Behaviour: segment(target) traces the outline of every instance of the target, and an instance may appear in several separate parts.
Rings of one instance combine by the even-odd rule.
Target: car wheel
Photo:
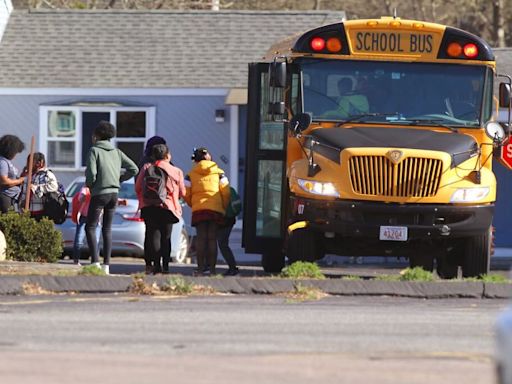
[[[187,263],[187,261],[189,250],[189,246],[190,244],[188,234],[185,228],[182,228],[182,230],[179,239],[179,246],[178,251],[176,255],[176,260],[175,258],[176,263],[183,264]]]

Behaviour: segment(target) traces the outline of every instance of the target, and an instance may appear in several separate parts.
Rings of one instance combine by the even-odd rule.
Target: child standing
[[[121,182],[129,179],[137,174],[138,168],[134,162],[124,153],[112,145],[110,141],[116,134],[116,129],[110,122],[100,121],[93,131],[93,144],[87,157],[86,166],[86,185],[90,188],[91,198],[85,230],[93,265],[100,267],[97,249],[96,229],[101,215],[103,212],[102,228],[103,250],[104,263],[103,268],[104,272],[108,275],[112,246],[112,238],[111,229],[118,198],[118,194]],[[121,174],[121,168],[125,168],[125,173]]]
[[[195,273],[197,275],[202,275],[207,262],[211,274],[216,274],[217,250],[217,233],[218,225],[223,223],[226,208],[230,198],[230,192],[228,179],[225,175],[223,170],[219,168],[215,162],[213,162],[210,154],[206,148],[202,147],[194,150],[192,158],[195,164],[185,179],[185,183],[187,190],[185,199],[188,205],[192,207],[192,226],[195,226],[197,231],[196,242],[197,258],[198,268]]]
[[[152,147],[152,156],[153,162],[144,164],[137,178],[135,188],[141,208],[141,217],[145,220],[146,230],[146,237],[145,244],[148,248],[148,256],[153,262],[153,273],[169,273],[170,251],[170,237],[173,224],[178,222],[182,214],[182,209],[178,200],[186,194],[183,173],[180,169],[170,164],[171,156],[168,147],[164,144],[157,144]],[[156,181],[161,179],[165,184],[161,184],[166,189],[155,199],[157,190],[153,187],[160,187],[156,184],[150,184],[150,178]],[[146,273],[150,272],[146,265]],[[149,172],[150,167],[154,173]],[[156,176],[157,174],[163,177]]]
[[[44,216],[45,216],[43,196],[48,193],[57,192],[59,187],[55,174],[47,168],[44,154],[39,152],[33,153],[33,161],[31,185],[29,203],[29,208],[31,217],[38,221]],[[24,205],[26,190],[27,192],[27,186],[28,180],[26,180],[20,200],[20,206]],[[28,167],[29,158],[27,158],[27,165],[24,172],[24,174]]]

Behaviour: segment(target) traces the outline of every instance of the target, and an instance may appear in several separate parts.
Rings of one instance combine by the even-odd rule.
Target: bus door
[[[286,195],[285,175],[286,157],[286,136],[285,125],[282,120],[284,115],[269,114],[269,101],[274,101],[278,98],[283,101],[283,88],[269,87],[269,63],[251,63],[249,67],[247,131],[246,169],[243,230],[243,240],[242,244],[246,252],[264,254],[270,252],[280,252],[283,245],[284,231],[284,211]]]

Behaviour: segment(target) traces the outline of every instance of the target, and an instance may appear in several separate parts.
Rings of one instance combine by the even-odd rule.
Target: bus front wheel
[[[481,234],[467,239],[465,243],[465,251],[462,269],[463,277],[478,277],[488,273],[490,266],[491,244],[491,228],[490,228]]]
[[[318,246],[316,236],[316,234],[306,228],[303,228],[294,230],[289,236],[287,246],[287,256],[290,263],[300,261],[315,262],[318,258]]]
[[[262,254],[261,263],[263,270],[267,273],[280,273],[283,268],[284,268],[285,264],[285,258],[283,253],[279,251],[273,251],[271,252],[267,251]]]

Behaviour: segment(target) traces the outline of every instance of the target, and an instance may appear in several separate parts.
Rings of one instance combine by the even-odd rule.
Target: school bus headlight
[[[298,183],[301,188],[305,191],[312,194],[327,196],[340,197],[339,193],[333,183],[328,182],[326,183],[318,182],[310,180],[298,179]]]
[[[454,203],[467,202],[475,202],[484,199],[488,195],[490,190],[489,187],[479,187],[477,188],[465,188],[457,189],[453,194],[451,198],[450,202]]]

